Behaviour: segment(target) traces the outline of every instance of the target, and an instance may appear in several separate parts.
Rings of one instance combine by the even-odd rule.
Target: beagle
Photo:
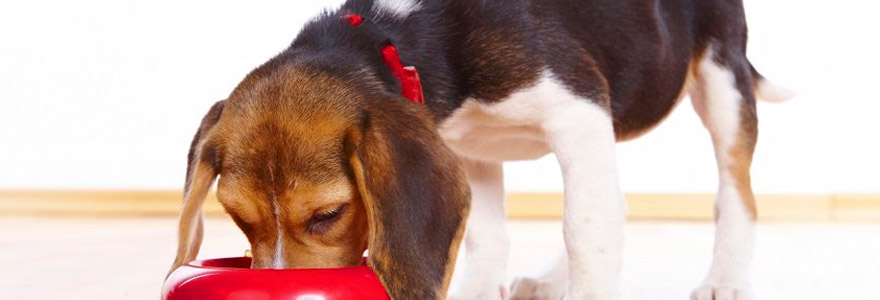
[[[749,171],[757,136],[756,98],[780,102],[790,94],[764,80],[745,57],[747,33],[742,3],[737,0],[576,1],[572,0],[349,0],[338,10],[324,13],[307,24],[288,48],[246,76],[226,100],[216,103],[204,118],[190,148],[185,193],[179,225],[179,247],[173,269],[196,258],[202,236],[201,206],[216,177],[218,199],[252,244],[254,268],[338,267],[359,264],[361,256],[368,248],[368,261],[393,299],[445,299],[461,237],[467,246],[461,289],[451,294],[450,299],[621,299],[620,272],[625,209],[618,183],[614,144],[641,136],[663,120],[687,93],[714,142],[720,181],[716,205],[717,232],[714,261],[705,282],[693,292],[693,300],[752,299],[748,276],[753,247],[756,212]],[[516,280],[509,290],[505,285],[508,241],[504,227],[502,162],[535,159],[553,153],[558,159],[564,180],[564,234],[567,255],[542,278]]]

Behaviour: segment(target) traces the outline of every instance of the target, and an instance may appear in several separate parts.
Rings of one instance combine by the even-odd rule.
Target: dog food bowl
[[[375,274],[368,266],[327,269],[250,269],[251,257],[235,257],[195,261],[180,267],[167,278],[164,284],[162,298],[166,300],[328,300],[391,300]]]

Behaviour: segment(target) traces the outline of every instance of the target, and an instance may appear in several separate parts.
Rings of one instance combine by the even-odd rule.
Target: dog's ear
[[[203,229],[203,219],[202,206],[209,191],[219,171],[217,147],[209,142],[207,137],[214,126],[219,120],[225,105],[225,100],[215,103],[204,117],[199,128],[194,137],[189,150],[186,180],[184,190],[184,195],[179,218],[178,245],[177,255],[169,274],[182,265],[194,260],[198,253],[202,239]]]
[[[368,263],[374,270],[393,299],[444,299],[454,265],[470,205],[470,192],[460,163],[439,137],[433,121],[425,109],[406,103],[386,103],[378,110],[372,110],[367,102],[361,124],[354,126],[348,131],[345,146],[352,173],[368,216],[369,231],[368,244]]]

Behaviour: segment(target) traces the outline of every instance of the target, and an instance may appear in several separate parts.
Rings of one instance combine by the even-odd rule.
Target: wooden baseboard
[[[182,193],[178,191],[135,191],[131,190],[89,191],[73,191],[63,190],[53,191],[9,190],[0,192],[0,215],[37,216],[121,217],[177,216]],[[828,222],[833,221],[880,222],[880,195],[757,195],[760,221]],[[633,220],[667,220],[708,221],[712,220],[714,194],[627,194],[628,217]],[[507,195],[506,208],[509,219],[557,219],[562,217],[563,197],[558,193],[512,193]],[[206,202],[205,211],[208,216],[224,216],[225,212],[212,194]]]
[[[833,196],[813,195],[758,195],[756,199],[759,213],[759,221],[791,221],[814,222],[843,221],[880,221],[880,195],[837,195]],[[628,218],[632,220],[664,220],[709,221],[713,220],[714,194],[627,194],[625,198],[627,203]],[[512,218],[560,218],[563,204],[563,194],[518,193],[507,195],[507,213]]]

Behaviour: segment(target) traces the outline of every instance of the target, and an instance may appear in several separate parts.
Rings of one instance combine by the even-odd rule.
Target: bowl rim
[[[225,266],[217,266],[205,265],[205,263],[216,262],[240,262],[246,260],[251,261],[253,257],[243,256],[236,257],[222,257],[218,258],[196,259],[184,265],[187,267],[202,270],[229,271],[263,272],[304,272],[325,271],[367,270],[372,272],[372,268],[367,263],[367,258],[364,257],[361,265],[332,268],[310,268],[288,269],[273,269],[269,268],[265,269],[253,269],[249,267],[245,268],[241,267]]]
[[[225,257],[194,260],[176,269],[164,280],[161,294],[162,300],[172,296],[188,295],[193,292],[204,293],[208,291],[216,291],[217,284],[224,284],[230,281],[234,282],[232,291],[243,288],[273,291],[275,296],[279,291],[283,293],[298,292],[307,286],[310,290],[321,291],[337,291],[340,284],[344,286],[351,282],[357,282],[357,288],[346,288],[342,290],[362,296],[366,294],[370,297],[359,299],[378,299],[387,300],[391,299],[378,276],[371,267],[367,266],[365,258],[364,265],[335,268],[283,269],[253,269],[227,266],[236,264],[241,265],[253,259],[243,255],[240,257]],[[291,290],[289,280],[296,282],[310,282],[308,286],[304,285],[296,286]],[[206,263],[219,263],[222,266],[205,266]],[[202,299],[200,298],[184,298],[188,299]]]

